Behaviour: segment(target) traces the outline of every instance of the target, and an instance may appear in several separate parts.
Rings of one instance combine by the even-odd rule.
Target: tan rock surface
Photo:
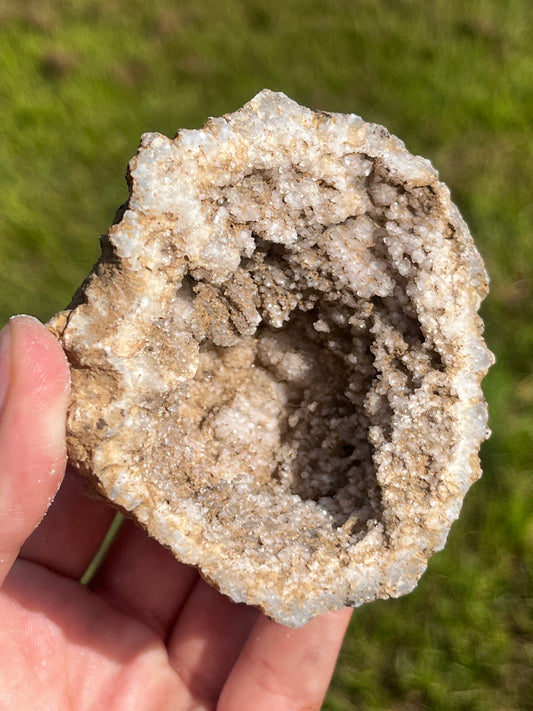
[[[72,365],[73,393],[68,422],[69,457],[112,503],[126,511],[181,560],[196,566],[223,594],[256,606],[281,623],[297,627],[323,611],[410,592],[424,571],[429,555],[442,547],[468,488],[480,475],[477,449],[489,432],[480,381],[493,359],[482,341],[478,305],[487,292],[487,276],[467,228],[429,161],[410,155],[400,140],[355,116],[314,112],[277,93],[263,91],[236,113],[208,121],[202,129],[180,131],[174,139],[147,133],[129,167],[130,200],[103,242],[102,257],[68,309],[50,321]]]

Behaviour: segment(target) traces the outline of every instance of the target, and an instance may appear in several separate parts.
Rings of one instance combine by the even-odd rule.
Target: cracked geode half
[[[101,258],[67,310],[53,317],[50,327],[62,343],[72,367],[72,400],[68,421],[69,459],[95,483],[100,493],[128,513],[180,560],[193,565],[222,593],[255,606],[282,623],[296,627],[323,611],[406,593],[415,586],[431,554],[442,547],[468,488],[480,475],[478,448],[487,435],[487,411],[479,383],[493,360],[484,343],[477,310],[487,291],[487,275],[467,228],[429,161],[410,155],[400,140],[356,116],[316,112],[299,106],[282,94],[263,91],[236,113],[209,120],[201,130],[181,130],[173,140],[156,133],[145,134],[129,168],[130,199],[103,241]]]

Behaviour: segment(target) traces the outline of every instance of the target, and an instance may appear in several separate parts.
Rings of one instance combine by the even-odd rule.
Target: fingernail
[[[8,322],[0,332],[0,415],[1,415],[8,390],[10,381],[11,369],[11,355],[12,337],[10,324]]]

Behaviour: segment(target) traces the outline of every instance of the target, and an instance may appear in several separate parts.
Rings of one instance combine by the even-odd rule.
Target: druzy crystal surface
[[[127,172],[131,196],[102,242],[102,257],[67,309],[49,323],[70,358],[73,386],[67,433],[70,459],[114,505],[127,512],[180,560],[198,567],[204,577],[230,598],[252,604],[283,624],[297,626],[327,610],[406,593],[414,587],[433,552],[442,548],[468,488],[480,475],[478,448],[488,434],[486,407],[479,383],[493,359],[484,344],[477,310],[487,291],[487,275],[467,228],[429,161],[411,155],[399,139],[356,116],[311,111],[279,93],[263,91],[236,113],[209,120],[200,130],[180,130],[173,140],[156,133],[145,134]]]

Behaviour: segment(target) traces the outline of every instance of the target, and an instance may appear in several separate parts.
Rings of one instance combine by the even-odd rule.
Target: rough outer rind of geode
[[[60,339],[72,366],[73,393],[68,422],[68,448],[71,461],[94,481],[102,495],[129,514],[182,561],[195,566],[224,594],[255,606],[285,625],[298,626],[324,611],[406,593],[414,587],[433,552],[442,548],[468,488],[480,476],[478,448],[487,435],[487,413],[479,382],[493,360],[482,339],[478,308],[487,291],[487,275],[465,224],[429,161],[410,155],[400,140],[356,116],[314,112],[277,93],[263,91],[236,113],[208,121],[201,130],[181,130],[174,139],[147,133],[129,167],[130,200],[103,241],[102,256],[69,308],[52,319],[50,327]]]

